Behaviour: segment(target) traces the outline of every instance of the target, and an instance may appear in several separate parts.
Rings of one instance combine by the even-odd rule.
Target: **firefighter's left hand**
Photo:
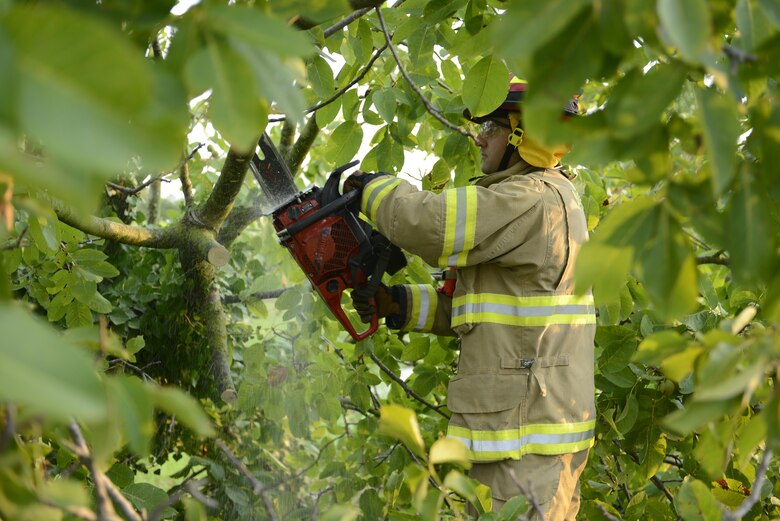
[[[375,313],[381,318],[391,315],[400,313],[400,308],[399,304],[394,297],[392,289],[381,283],[374,295],[369,295],[359,289],[353,290],[352,295],[353,305],[355,309],[360,317],[362,322],[367,323],[371,321],[372,317]],[[374,305],[369,301],[372,296],[374,297]]]
[[[381,172],[379,173],[370,173],[359,171],[357,171],[349,176],[344,183],[343,188],[343,192],[344,194],[357,189],[360,193],[364,189],[365,185],[377,177],[386,174]]]

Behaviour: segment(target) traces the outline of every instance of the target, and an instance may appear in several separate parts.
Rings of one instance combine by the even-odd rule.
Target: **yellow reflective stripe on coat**
[[[477,187],[470,186],[447,190],[446,197],[444,243],[441,256],[438,261],[439,266],[443,267],[447,266],[454,267],[467,265],[468,251],[474,248],[476,232],[477,202]]]
[[[542,326],[556,324],[596,324],[594,299],[592,295],[560,295],[519,297],[508,295],[485,293],[461,295],[453,299],[452,322],[453,327],[466,323],[490,323],[519,326]]]
[[[417,331],[430,331],[432,327],[437,310],[438,300],[434,287],[430,285],[409,285],[412,297],[411,310],[408,322],[408,326]]]
[[[562,424],[537,424],[525,425],[517,429],[493,431],[481,431],[453,425],[448,426],[447,437],[461,440],[467,448],[469,458],[473,461],[493,461],[503,459],[518,459],[528,453],[548,455],[566,454],[590,448],[594,442],[596,420],[591,421]]]
[[[361,206],[365,215],[369,217],[373,222],[376,218],[376,214],[383,199],[397,186],[401,183],[401,180],[391,176],[383,177],[368,183],[364,188],[361,200]]]

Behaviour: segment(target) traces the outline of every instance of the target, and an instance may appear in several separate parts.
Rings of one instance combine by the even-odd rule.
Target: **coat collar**
[[[478,186],[486,187],[504,180],[511,176],[520,175],[525,175],[534,172],[544,171],[544,168],[537,167],[521,161],[505,170],[482,176],[478,178],[474,184]]]

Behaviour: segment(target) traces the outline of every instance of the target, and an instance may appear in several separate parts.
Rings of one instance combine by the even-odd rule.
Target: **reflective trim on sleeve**
[[[438,300],[435,288],[430,285],[410,285],[409,288],[411,292],[411,311],[407,325],[411,329],[417,331],[430,331],[432,327],[437,310]]]
[[[504,459],[519,459],[526,454],[556,455],[580,451],[591,447],[594,442],[595,420],[583,422],[560,424],[537,424],[525,425],[517,429],[491,431],[473,430],[466,427],[450,425],[446,436],[462,441],[467,448],[469,457],[473,461],[492,461]]]
[[[467,265],[468,252],[474,247],[476,232],[477,202],[477,187],[471,186],[448,190],[446,194],[445,223],[444,243],[442,253],[437,263],[442,267],[448,266],[452,267],[463,266]]]
[[[594,299],[592,295],[564,295],[520,297],[488,293],[462,295],[453,299],[452,327],[467,323],[490,323],[519,326],[542,326],[556,324],[596,324]]]
[[[370,182],[365,186],[362,194],[361,203],[362,209],[365,215],[373,221],[376,219],[376,214],[383,199],[397,186],[401,183],[401,180],[391,176],[384,176]]]

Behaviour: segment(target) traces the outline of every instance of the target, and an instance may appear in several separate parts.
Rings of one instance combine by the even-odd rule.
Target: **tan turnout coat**
[[[413,185],[392,176],[381,176],[368,183],[363,191],[361,209],[390,241],[437,267],[457,267],[457,286],[452,299],[426,285],[406,285],[402,329],[458,336],[461,342],[458,373],[449,384],[448,407],[452,413],[447,436],[462,440],[474,462],[519,459],[527,453],[550,455],[576,452],[592,447],[595,424],[594,383],[594,351],[595,315],[592,294],[574,295],[573,266],[577,252],[587,237],[585,216],[574,186],[559,170],[541,170],[522,163],[479,179],[475,185],[436,193],[417,190]]]

